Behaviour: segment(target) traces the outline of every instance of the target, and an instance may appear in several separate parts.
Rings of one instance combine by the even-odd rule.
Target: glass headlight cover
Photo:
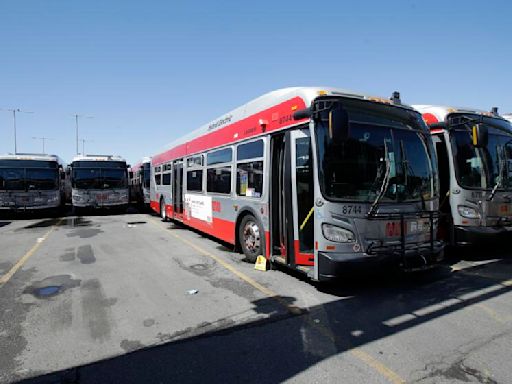
[[[336,226],[330,224],[324,223],[322,225],[322,229],[323,235],[327,240],[335,242],[344,243],[355,242],[355,237],[354,233],[349,230]]]
[[[474,208],[468,206],[460,205],[457,208],[460,215],[465,218],[472,219],[476,219],[480,218],[478,211]]]

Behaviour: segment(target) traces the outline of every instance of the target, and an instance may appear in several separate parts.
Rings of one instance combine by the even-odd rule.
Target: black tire
[[[259,255],[265,255],[265,236],[263,228],[259,221],[254,216],[249,214],[242,219],[238,228],[238,240],[247,262],[254,263]]]
[[[168,218],[167,217],[165,210],[165,205],[164,200],[162,197],[160,200],[160,214],[162,221],[166,222]]]

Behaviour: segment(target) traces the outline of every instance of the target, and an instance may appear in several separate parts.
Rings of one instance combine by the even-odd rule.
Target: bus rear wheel
[[[160,202],[160,213],[162,221],[167,221],[167,216],[165,210],[165,206],[164,199],[161,199]]]
[[[264,238],[264,232],[262,227],[253,215],[246,215],[241,221],[238,230],[238,239],[242,250],[245,256],[245,261],[253,263],[256,261],[257,257],[264,254],[265,247]]]

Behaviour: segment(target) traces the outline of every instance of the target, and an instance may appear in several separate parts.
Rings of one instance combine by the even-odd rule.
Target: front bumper
[[[455,245],[461,247],[483,245],[490,245],[512,240],[512,226],[490,227],[470,227],[456,226],[454,229],[454,241]]]
[[[356,271],[363,271],[368,269],[379,268],[385,266],[396,266],[406,271],[410,271],[426,269],[436,265],[444,259],[444,242],[436,241],[432,244],[428,243],[420,246],[415,246],[407,245],[406,249],[402,250],[398,248],[388,247],[374,248],[369,255],[367,252],[356,253],[318,252],[318,262],[319,280],[323,281],[334,279],[342,275]]]

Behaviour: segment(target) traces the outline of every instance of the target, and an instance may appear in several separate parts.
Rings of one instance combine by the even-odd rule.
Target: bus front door
[[[174,218],[183,221],[183,164],[182,160],[174,161],[172,176],[173,174],[173,206]]]
[[[283,135],[275,135],[272,140],[272,178],[271,210],[272,214],[271,231],[273,260],[309,272],[314,264],[314,214],[313,203],[314,199],[312,153],[309,129],[300,129],[287,132]]]
[[[313,160],[310,134],[309,129],[302,129],[289,132],[290,152],[289,150],[291,170],[290,170],[292,215],[293,229],[293,248],[289,251],[293,251],[294,260],[297,267],[314,266],[314,195],[313,172]]]

